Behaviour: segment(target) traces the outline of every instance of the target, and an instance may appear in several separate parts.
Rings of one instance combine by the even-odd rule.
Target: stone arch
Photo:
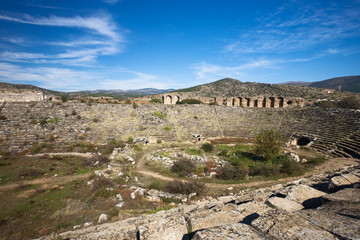
[[[172,102],[172,104],[176,104],[179,100],[180,102],[180,97],[178,96],[174,96]]]
[[[259,100],[257,99],[255,99],[254,102],[254,107],[258,107]]]
[[[306,136],[302,136],[298,138],[296,144],[299,146],[305,146],[311,143],[312,141],[312,139]]]
[[[273,97],[269,97],[269,108],[274,108],[275,106],[275,98]]]
[[[267,107],[266,102],[267,104],[267,100],[268,99],[264,98],[262,100],[262,107],[265,108]]]
[[[233,97],[231,106],[235,106],[236,104],[236,99],[234,98]]]
[[[164,98],[164,104],[172,104],[172,96],[168,95],[167,94]]]
[[[284,98],[282,97],[278,97],[277,100],[277,105],[279,108],[283,108],[284,106]]]
[[[245,107],[250,107],[250,98],[245,98]]]

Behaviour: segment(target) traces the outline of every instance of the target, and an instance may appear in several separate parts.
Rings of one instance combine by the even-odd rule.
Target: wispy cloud
[[[54,67],[25,67],[15,64],[0,62],[0,81],[3,81],[13,83],[23,83],[36,84],[37,86],[49,89],[61,91],[77,91],[84,90],[107,89],[135,89],[151,87],[160,88],[169,88],[171,83],[168,80],[155,75],[130,70],[119,67],[117,68],[99,67],[91,69],[81,70],[77,70],[68,68]]]
[[[234,66],[224,66],[203,62],[192,65],[191,68],[194,72],[195,75],[198,80],[216,80],[216,79],[228,77],[241,79],[243,77],[248,75],[248,70],[261,69],[265,69],[278,68],[282,64],[291,63],[295,63],[308,62],[322,57],[326,55],[325,53],[321,53],[311,57],[304,58],[282,59],[264,59],[252,60],[246,63],[240,65]],[[335,52],[331,53],[335,55]]]
[[[327,2],[322,1],[322,4],[326,4],[329,6],[318,6],[318,1],[311,2],[293,1],[278,8],[276,12],[266,17],[261,18],[257,27],[248,32],[243,33],[238,39],[232,41],[224,47],[225,51],[236,53],[261,53],[284,52],[302,50],[328,43],[333,43],[340,40],[356,36],[360,36],[360,6],[359,2],[351,1],[331,1]]]
[[[111,4],[112,5],[117,3],[123,0],[104,0],[102,1],[108,4]]]
[[[124,36],[125,31],[119,29],[113,21],[110,15],[103,13],[96,16],[84,17],[77,16],[73,17],[64,17],[52,16],[45,18],[37,18],[27,15],[23,15],[23,17],[15,17],[4,15],[0,15],[0,21],[8,21],[25,24],[44,26],[70,28],[76,28],[84,30],[77,33],[82,35],[77,39],[73,36],[55,41],[32,42],[36,45],[61,46],[62,52],[47,54],[34,52],[6,51],[0,53],[0,59],[4,61],[11,61],[20,62],[18,61],[37,63],[50,63],[79,64],[80,62],[87,63],[91,62],[99,56],[104,55],[110,55],[121,52],[126,41]],[[3,38],[3,41],[19,45],[24,42],[21,38]],[[53,48],[58,51],[59,48]]]

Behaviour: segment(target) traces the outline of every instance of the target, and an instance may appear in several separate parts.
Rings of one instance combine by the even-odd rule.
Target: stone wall
[[[162,103],[168,105],[173,105],[180,101],[187,99],[196,99],[201,101],[206,104],[212,103],[217,105],[221,105],[239,107],[246,108],[250,107],[261,108],[276,108],[299,107],[304,107],[304,99],[295,97],[291,98],[285,98],[280,96],[276,97],[272,96],[266,97],[268,96],[244,97],[195,97],[186,93],[168,93],[161,96]]]
[[[0,102],[30,102],[35,101],[54,100],[59,97],[47,95],[44,93],[40,91],[31,90],[17,89],[10,89],[12,90],[6,89],[0,89]]]
[[[306,108],[239,108],[223,106],[143,104],[134,109],[132,105],[120,104],[94,104],[90,106],[84,103],[71,103],[35,102],[33,103],[3,103],[0,107],[0,151],[27,151],[42,143],[46,143],[52,146],[56,151],[66,151],[68,145],[83,143],[105,144],[112,139],[119,139],[126,140],[130,137],[136,138],[143,137],[152,137],[167,141],[175,141],[192,140],[192,134],[202,134],[205,138],[216,137],[231,137],[252,138],[263,129],[275,128],[280,130],[287,138],[293,137],[308,136],[316,140],[311,147],[321,152],[328,152],[336,156],[356,156],[360,151],[359,145],[360,133],[360,112],[352,110]]]

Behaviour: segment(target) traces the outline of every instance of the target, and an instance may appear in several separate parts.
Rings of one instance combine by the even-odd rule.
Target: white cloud
[[[265,53],[284,52],[307,49],[318,46],[356,36],[360,36],[360,7],[359,3],[352,2],[347,5],[341,1],[335,2],[329,1],[328,7],[318,6],[316,1],[309,3],[310,2],[293,1],[292,3],[288,3],[279,7],[275,13],[260,19],[258,26],[250,31],[244,33],[237,39],[232,40],[229,44],[224,47],[224,51],[236,53]]]
[[[121,51],[125,42],[126,42],[124,37],[125,31],[120,30],[113,21],[109,15],[102,13],[96,16],[84,17],[77,16],[73,17],[64,17],[52,16],[45,18],[36,18],[28,15],[18,18],[4,15],[0,15],[0,20],[34,25],[60,27],[71,28],[79,28],[85,30],[77,33],[82,35],[76,39],[72,36],[71,39],[60,39],[54,42],[45,41],[41,42],[33,42],[33,45],[41,45],[58,46],[63,47],[60,53],[37,53],[13,51],[7,51],[0,53],[0,59],[4,61],[42,63],[53,63],[74,64],[76,65],[93,63],[98,56],[105,55],[112,55]],[[10,37],[2,40],[20,45],[24,40]],[[54,51],[59,51],[58,48],[54,48]]]
[[[23,83],[36,84],[36,86],[59,91],[77,91],[84,90],[107,89],[121,89],[123,90],[153,87],[158,88],[170,88],[170,84],[168,80],[154,75],[130,70],[122,68],[111,68],[99,67],[84,71],[66,68],[52,67],[23,67],[19,65],[0,62],[0,81],[15,83]]]

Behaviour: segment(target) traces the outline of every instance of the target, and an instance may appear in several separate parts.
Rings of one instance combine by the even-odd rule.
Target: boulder
[[[196,232],[196,233],[192,239],[193,240],[207,240],[230,239],[237,239],[250,240],[257,239],[261,240],[262,239],[266,239],[264,236],[251,227],[245,224],[240,223],[236,223],[236,224],[220,226],[211,228]]]
[[[276,197],[271,197],[266,201],[278,209],[283,210],[288,212],[292,212],[297,211],[303,209],[303,205],[299,204],[299,203],[286,198]]]
[[[317,239],[321,240],[326,239],[333,240],[337,239],[334,235],[307,221],[301,218],[290,213],[278,210],[269,211],[252,222],[251,225],[259,231],[265,234],[265,236],[274,239],[284,240],[303,239]]]
[[[100,223],[104,222],[108,220],[108,215],[106,214],[101,214],[98,220],[98,223]]]

